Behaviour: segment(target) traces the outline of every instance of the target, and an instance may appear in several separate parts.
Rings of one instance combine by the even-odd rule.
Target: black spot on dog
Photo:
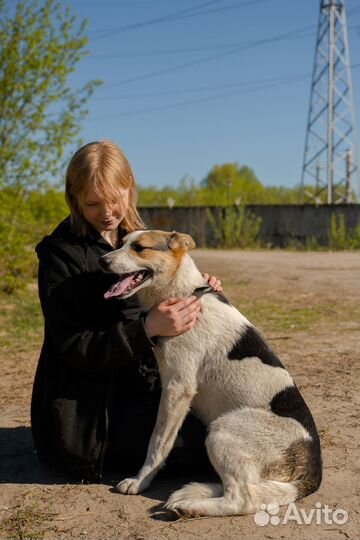
[[[254,327],[248,326],[245,332],[244,332],[228,354],[228,358],[231,360],[240,360],[251,357],[257,357],[264,363],[276,367],[284,367],[283,365],[276,355],[268,345],[258,331]]]
[[[286,388],[275,395],[271,401],[270,406],[272,412],[279,416],[292,418],[298,421],[307,431],[311,437],[311,441],[307,441],[307,453],[306,466],[302,480],[301,486],[299,485],[299,492],[303,496],[316,490],[320,485],[322,478],[322,462],[320,441],[314,420],[309,409],[295,384]]]
[[[309,433],[312,437],[317,436],[317,431],[311,413],[299,391],[296,385],[294,385],[286,388],[275,395],[270,404],[271,411],[280,416],[293,418],[299,422]]]

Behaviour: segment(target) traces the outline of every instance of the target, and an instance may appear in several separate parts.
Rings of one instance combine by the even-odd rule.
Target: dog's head
[[[195,248],[195,243],[191,236],[181,233],[149,230],[147,231],[136,231],[128,234],[124,239],[124,244],[121,248],[101,257],[100,262],[103,269],[119,275],[119,280],[103,295],[107,299],[113,297],[128,298],[141,289],[153,284],[160,288],[165,286],[171,281],[187,251]]]

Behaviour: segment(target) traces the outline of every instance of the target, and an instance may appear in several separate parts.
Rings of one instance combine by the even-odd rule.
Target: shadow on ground
[[[33,445],[32,437],[30,428],[25,426],[21,426],[13,428],[0,428],[0,483],[7,483],[30,484],[36,483],[41,484],[48,484],[67,483],[66,478],[58,473],[51,471],[40,464],[37,458]]]
[[[57,471],[50,469],[39,462],[33,445],[31,428],[24,426],[10,428],[0,428],[0,484],[35,484],[50,485],[79,484],[79,482]],[[154,480],[150,488],[141,495],[157,502],[150,510],[152,519],[163,521],[170,521],[176,519],[175,515],[170,514],[163,509],[163,503],[158,504],[158,500],[166,501],[172,492],[180,488],[186,483],[194,481],[201,482],[214,482],[218,479],[213,471],[187,471],[185,467],[175,472],[174,470],[168,471],[164,468]],[[129,471],[112,471],[106,470],[104,473],[103,484],[108,485],[111,493],[117,495],[115,488],[116,484],[124,478],[130,476]]]

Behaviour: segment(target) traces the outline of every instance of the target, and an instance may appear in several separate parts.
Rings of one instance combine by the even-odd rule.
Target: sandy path
[[[327,539],[359,538],[359,515],[357,489],[359,484],[358,437],[359,388],[358,331],[355,315],[359,299],[359,281],[360,255],[352,253],[303,253],[272,251],[252,252],[198,250],[194,256],[200,268],[218,276],[223,280],[226,294],[264,333],[294,377],[312,411],[321,434],[324,460],[324,480],[318,492],[296,503],[297,514],[286,524],[282,523],[287,509],[283,507],[277,517],[280,524],[256,525],[253,516],[170,521],[161,513],[159,505],[174,489],[189,480],[202,479],[186,476],[186,470],[180,478],[169,478],[162,474],[142,496],[124,496],[114,493],[112,488],[118,477],[109,474],[104,485],[74,485],[41,469],[32,450],[28,411],[32,379],[37,359],[37,351],[30,342],[28,350],[19,352],[16,358],[1,356],[2,376],[0,383],[0,516],[4,521],[3,538],[10,537],[6,530],[12,527],[14,538],[72,538],[148,540],[206,538],[210,540],[231,539]],[[335,523],[330,513],[327,524],[322,511],[326,506],[340,518],[342,509],[348,512],[349,518],[346,524]],[[305,525],[299,511],[316,512],[310,524]]]

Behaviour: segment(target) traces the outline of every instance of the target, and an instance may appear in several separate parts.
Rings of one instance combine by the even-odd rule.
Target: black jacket
[[[39,294],[45,321],[45,332],[44,341],[34,381],[31,410],[31,417],[33,438],[40,460],[73,472],[85,479],[95,481],[101,477],[102,464],[107,444],[107,434],[114,391],[129,393],[147,388],[139,368],[146,357],[153,361],[151,342],[146,336],[143,319],[135,297],[123,302],[115,298],[104,301],[103,294],[114,281],[114,276],[102,272],[98,262],[100,257],[113,249],[96,230],[91,230],[86,237],[78,236],[67,217],[51,235],[44,238],[36,248],[39,259]]]

